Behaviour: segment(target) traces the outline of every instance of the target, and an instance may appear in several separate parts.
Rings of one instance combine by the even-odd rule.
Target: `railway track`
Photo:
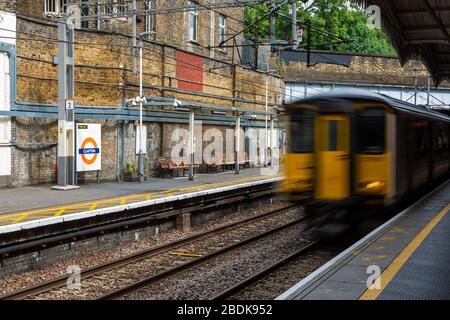
[[[298,212],[290,209],[295,209],[296,205],[291,205],[211,230],[163,245],[138,252],[132,255],[86,269],[81,271],[82,290],[65,289],[69,275],[64,275],[0,297],[0,299],[14,300],[35,298],[54,299],[68,298],[73,299],[115,299],[126,293],[153,282],[194,266],[214,257],[295,225],[304,221],[304,217],[298,218]],[[130,277],[134,272],[138,273],[135,277]],[[280,223],[288,219],[288,223]],[[227,247],[226,243],[233,243]],[[253,234],[249,238],[247,234]]]
[[[284,258],[278,261],[264,269],[241,281],[231,287],[224,290],[212,298],[211,300],[224,300],[232,297],[248,288],[253,285],[260,280],[267,277],[284,266],[301,257],[312,251],[318,245],[319,241],[313,241],[295,252]]]

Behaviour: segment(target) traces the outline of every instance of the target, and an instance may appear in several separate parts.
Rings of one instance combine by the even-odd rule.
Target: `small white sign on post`
[[[101,124],[86,124],[80,123],[76,125],[77,131],[77,142],[76,146],[77,166],[77,172],[94,171],[101,171],[101,155],[102,151],[101,130]]]
[[[66,99],[65,102],[66,111],[67,110],[73,110],[74,108],[74,100],[70,99]]]
[[[140,143],[142,143],[142,146],[143,154],[146,154],[147,148],[147,127],[145,126],[142,127],[142,130],[140,130],[140,126],[136,126],[136,154],[139,154],[140,148]]]

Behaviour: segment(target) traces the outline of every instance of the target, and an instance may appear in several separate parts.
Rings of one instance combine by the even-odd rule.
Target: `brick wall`
[[[53,119],[33,118],[24,118],[14,118],[12,122],[12,139],[14,146],[12,149],[12,173],[9,183],[14,186],[29,184],[45,183],[56,179],[56,148],[57,120]]]
[[[18,6],[18,0],[0,0],[0,10],[6,11],[9,12],[17,12]]]
[[[351,61],[349,67],[330,64],[321,63],[309,68],[306,67],[306,62],[302,61],[295,62],[291,62],[284,66],[284,73],[286,82],[298,82],[313,81],[371,84],[383,84],[403,86],[413,86],[416,75],[420,86],[426,86],[427,82],[428,72],[425,66],[418,60],[411,60],[402,67],[399,58],[395,57],[358,54],[332,53],[327,53],[333,62],[333,56],[340,56],[345,55],[350,57]],[[445,81],[441,86],[450,86]]]
[[[231,60],[232,52],[230,48],[220,50],[207,48],[212,44],[218,45],[218,23],[220,13],[226,17],[226,29],[227,37],[232,34],[243,29],[243,22],[244,17],[243,8],[236,7],[213,10],[198,10],[198,22],[199,36],[197,42],[190,42],[188,31],[188,12],[164,13],[157,14],[151,18],[156,19],[156,35],[149,38],[159,42],[173,45],[197,53],[224,60]],[[55,21],[55,17],[45,13],[45,0],[26,0],[14,1],[0,0],[0,10],[16,12],[22,15],[50,21]],[[99,29],[109,31],[128,34],[132,34],[132,21],[130,17],[115,17],[111,14],[111,18],[101,20]],[[173,7],[188,2],[183,0],[156,0],[156,8]],[[144,15],[137,15],[137,33],[147,31],[147,17]],[[97,29],[98,25],[96,20],[91,19],[87,22],[90,29]],[[145,1],[139,0],[137,2],[138,10],[146,10]],[[73,0],[69,3],[75,4],[82,9],[82,0]],[[242,34],[236,38],[236,42],[240,44],[243,40]],[[214,23],[211,30],[211,22],[212,18]],[[205,1],[200,1],[200,3],[208,3]],[[128,9],[131,10],[131,3]]]
[[[146,41],[144,51],[144,83],[148,85],[165,86],[164,93],[186,99],[219,104],[230,104],[229,99],[233,97],[234,90],[236,97],[252,100],[264,101],[265,87],[265,77],[269,82],[270,90],[276,90],[282,95],[280,78],[273,77],[238,66],[236,68],[236,84],[233,88],[233,69],[231,65],[207,57],[184,53],[183,55],[191,58],[182,63],[185,71],[182,79],[177,76],[177,60],[176,55],[179,51],[172,47]],[[138,76],[133,74],[131,50],[129,43],[130,38],[124,35],[94,31],[77,30],[76,34],[75,63],[76,101],[78,105],[96,106],[101,105],[121,106],[123,99],[136,96]],[[56,33],[56,26],[28,19],[18,18],[18,34],[28,35],[24,38],[20,36],[17,41],[17,97],[19,101],[29,101],[45,103],[56,103],[57,95],[57,67],[53,59],[57,56]],[[201,84],[203,93],[225,96],[222,101],[191,94],[177,93],[171,89],[179,88],[179,79]],[[192,72],[192,79],[186,79],[192,71],[197,71],[203,67],[203,76],[199,77]],[[146,94],[159,95],[161,90],[149,87]],[[271,94],[273,103],[276,95]],[[203,59],[203,66],[197,64]]]
[[[220,106],[233,106],[233,97],[247,100],[238,105],[251,109],[264,109],[265,91],[265,78],[269,84],[269,90],[276,90],[278,95],[271,91],[269,95],[269,103],[281,102],[281,96],[284,91],[283,82],[280,78],[270,76],[238,66],[234,67],[219,60],[185,51],[181,51],[175,47],[147,41],[144,50],[144,75],[145,93],[149,95],[173,97],[182,100],[191,100]],[[93,30],[77,30],[75,50],[75,96],[76,106],[98,106],[123,107],[125,99],[135,97],[138,93],[138,85],[139,77],[132,72],[130,37],[124,34]],[[53,63],[57,53],[57,29],[54,23],[33,18],[19,17],[17,23],[18,36],[17,43],[17,101],[22,102],[57,105],[57,65]],[[55,179],[56,157],[56,138],[57,122],[53,119],[31,118],[14,118],[13,123],[13,140],[15,144],[12,155],[13,167],[11,185],[18,186],[39,183],[53,183]],[[102,123],[103,149],[101,178],[106,181],[119,179],[127,162],[136,164],[135,145],[135,121],[81,121],[86,122]],[[145,122],[148,129],[148,147],[146,159],[146,178],[156,174],[159,156],[163,154],[164,147],[161,141],[176,127],[163,132],[162,123]],[[177,52],[189,58],[183,64],[184,72],[182,80],[177,72]],[[78,174],[80,181],[95,181],[95,173]],[[182,82],[195,84],[195,88],[179,86]],[[200,71],[201,77],[190,72],[194,68]],[[180,88],[188,90],[179,93]],[[203,96],[198,94],[205,94],[213,96]]]

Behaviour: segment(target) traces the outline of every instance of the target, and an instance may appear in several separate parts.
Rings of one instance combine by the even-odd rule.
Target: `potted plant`
[[[135,163],[129,162],[128,162],[125,167],[124,170],[123,180],[129,182],[137,181],[138,180],[137,171],[137,166]]]

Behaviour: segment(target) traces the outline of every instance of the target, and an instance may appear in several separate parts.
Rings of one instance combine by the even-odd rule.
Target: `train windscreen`
[[[312,153],[314,150],[314,119],[315,113],[312,111],[300,109],[293,111],[291,115],[291,125],[290,148],[292,153]]]
[[[365,108],[357,113],[357,118],[356,116],[357,124],[356,136],[357,144],[357,152],[364,154],[383,154],[385,150],[385,113],[383,108]]]

